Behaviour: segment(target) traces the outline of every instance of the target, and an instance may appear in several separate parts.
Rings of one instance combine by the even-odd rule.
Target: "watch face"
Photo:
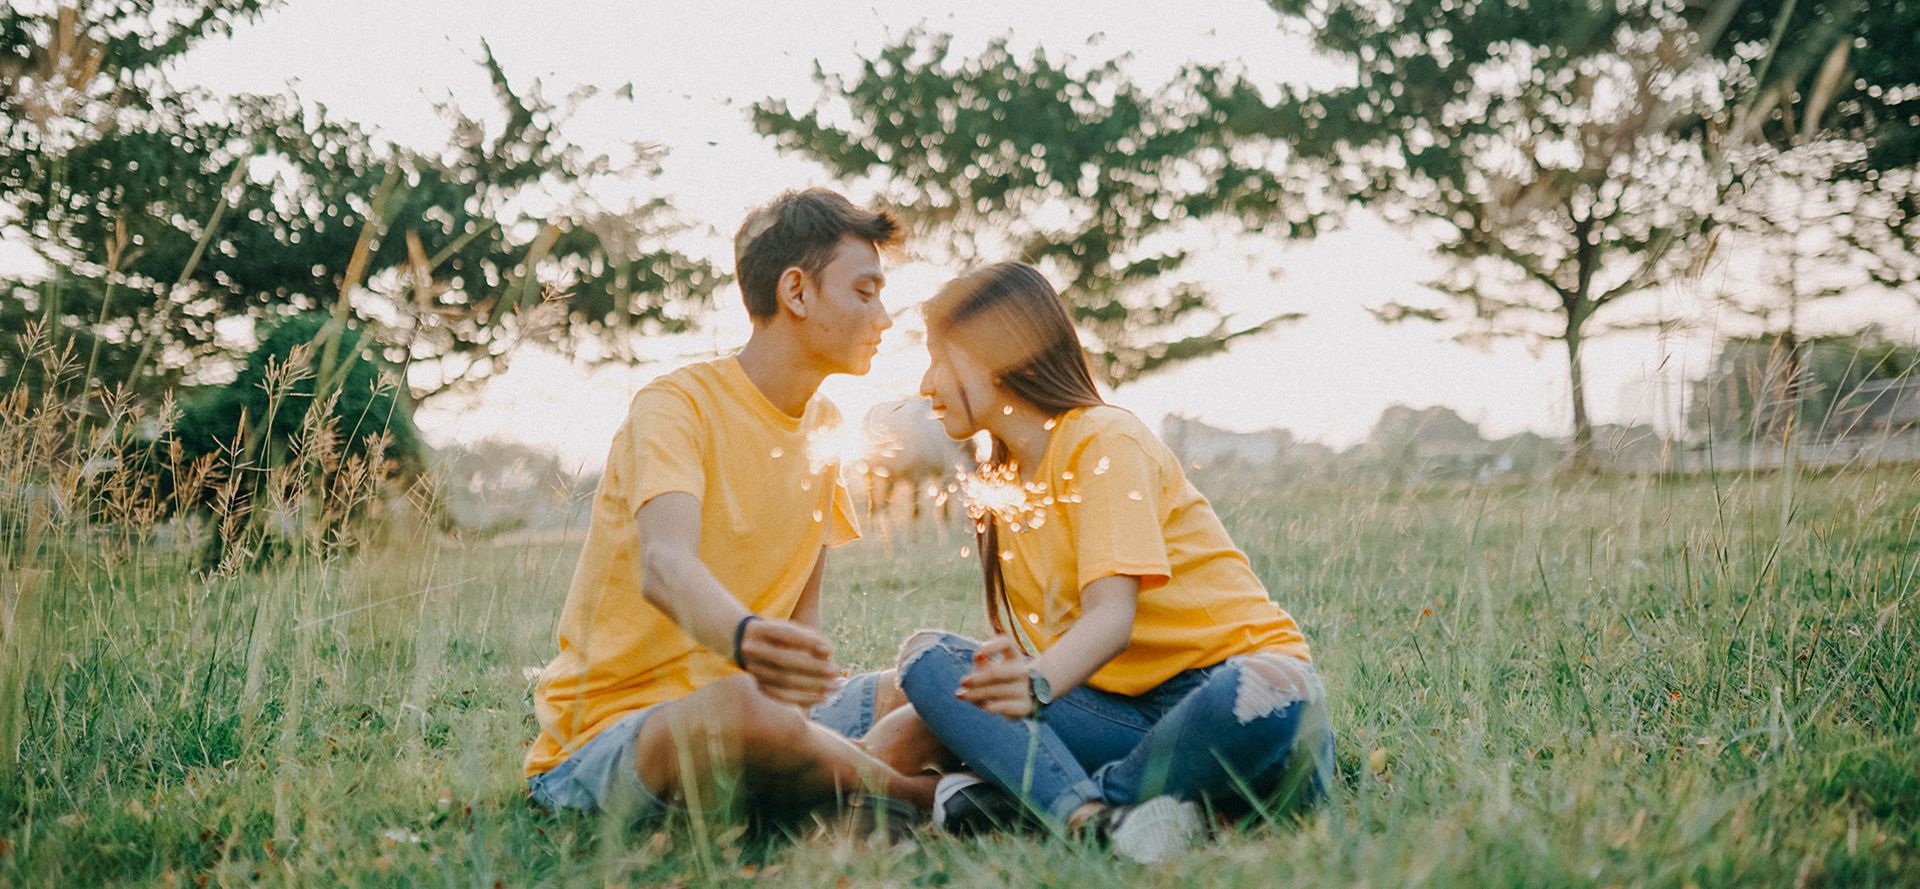
[[[1049,681],[1036,669],[1030,671],[1031,687],[1034,698],[1038,703],[1043,705],[1050,704],[1052,700],[1052,695]]]

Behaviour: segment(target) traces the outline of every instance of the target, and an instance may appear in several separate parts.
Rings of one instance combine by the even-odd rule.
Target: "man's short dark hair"
[[[777,312],[777,283],[787,269],[796,267],[815,275],[830,261],[837,245],[847,235],[856,236],[882,250],[898,246],[903,236],[903,225],[890,212],[859,207],[838,193],[821,187],[788,192],[749,214],[735,238],[736,276],[749,314],[757,319],[772,317]]]

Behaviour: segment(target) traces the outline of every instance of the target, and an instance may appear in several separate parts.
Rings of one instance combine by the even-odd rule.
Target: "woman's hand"
[[[963,678],[956,696],[989,711],[1011,719],[1022,719],[1033,715],[1034,706],[1030,673],[1032,662],[1018,650],[1010,638],[1002,635],[987,642],[974,654],[974,670]]]

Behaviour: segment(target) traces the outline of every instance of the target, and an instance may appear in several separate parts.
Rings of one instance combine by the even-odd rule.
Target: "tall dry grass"
[[[1665,478],[1579,478],[1478,485],[1202,474],[1199,478],[1261,578],[1306,629],[1329,688],[1343,774],[1332,803],[1304,822],[1253,823],[1165,869],[1126,866],[1095,850],[1019,837],[957,843],[928,832],[908,846],[871,850],[838,833],[787,835],[731,821],[626,825],[542,812],[528,806],[518,764],[533,731],[526,670],[546,660],[578,541],[495,545],[442,538],[422,524],[362,522],[383,510],[378,467],[355,471],[323,424],[310,426],[284,466],[257,466],[235,451],[198,465],[165,464],[173,486],[140,475],[127,455],[165,438],[166,413],[119,397],[48,406],[9,392],[0,421],[0,572],[4,621],[0,885],[645,885],[774,881],[783,885],[1437,885],[1912,885],[1920,874],[1920,480],[1913,466]],[[908,631],[928,625],[984,633],[966,534],[894,527],[831,556],[826,617],[844,663],[879,668]],[[205,561],[205,539],[221,540],[221,559]]]

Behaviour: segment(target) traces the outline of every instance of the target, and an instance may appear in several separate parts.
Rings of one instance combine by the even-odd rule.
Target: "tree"
[[[396,369],[378,359],[361,329],[337,324],[328,314],[315,312],[280,320],[247,356],[232,383],[206,391],[185,404],[168,440],[181,444],[181,458],[190,461],[217,454],[241,453],[243,464],[256,470],[284,465],[303,430],[318,421],[330,425],[344,455],[367,455],[374,440],[384,438],[384,456],[415,475],[424,468],[424,450],[407,407],[397,396]],[[323,419],[309,416],[318,406],[328,409]]]
[[[1861,162],[1866,152],[1862,143],[1835,139],[1802,141],[1787,150],[1763,145],[1716,216],[1724,223],[1731,251],[1743,257],[1736,265],[1754,272],[1717,295],[1720,306],[1758,321],[1772,359],[1761,379],[1770,387],[1767,401],[1784,407],[1766,415],[1770,425],[1759,431],[1784,441],[1793,435],[1804,411],[1796,409],[1814,381],[1807,376],[1805,321],[1807,310],[1820,302],[1854,294],[1872,285],[1876,259],[1900,253],[1900,241],[1880,223],[1893,198],[1871,183],[1842,174],[1843,169]]]
[[[1232,103],[1225,126],[1241,138],[1281,138],[1293,141],[1302,161],[1329,165],[1353,199],[1433,239],[1446,268],[1429,286],[1445,298],[1441,306],[1390,304],[1376,312],[1384,320],[1465,320],[1468,342],[1511,336],[1561,344],[1568,360],[1575,468],[1592,467],[1592,427],[1587,408],[1581,352],[1589,338],[1659,320],[1622,316],[1613,306],[1650,287],[1685,276],[1698,257],[1681,248],[1706,227],[1726,177],[1715,162],[1725,109],[1718,90],[1725,64],[1701,53],[1702,41],[1673,4],[1416,0],[1376,3],[1357,0],[1271,0],[1286,23],[1304,23],[1321,50],[1351,66],[1352,83],[1323,90],[1283,87],[1272,102],[1246,83],[1219,92]]]
[[[286,97],[244,96],[225,101],[166,83],[166,64],[199,42],[220,35],[269,4],[242,0],[128,0],[75,8],[0,11],[0,192],[0,227],[37,253],[53,273],[44,281],[0,281],[0,327],[37,323],[84,358],[87,372],[66,383],[75,391],[126,384],[146,393],[217,375],[245,351],[248,328],[318,308],[334,311],[371,335],[389,361],[440,372],[415,375],[415,399],[481,379],[500,368],[513,346],[530,340],[563,347],[688,326],[685,308],[704,303],[721,276],[705,262],[682,256],[662,240],[673,228],[659,200],[605,210],[583,196],[616,176],[651,176],[659,151],[638,145],[634,164],[588,155],[560,139],[559,128],[583,91],[560,105],[512,82],[489,50],[482,53],[503,121],[495,126],[448,105],[449,144],[434,153],[376,143],[362,128]],[[0,386],[43,387],[13,343],[0,343]]]
[[[1920,153],[1920,3],[1855,0],[1772,1],[1742,4],[1725,39],[1730,42],[1778,47],[1768,73],[1756,90],[1749,121],[1774,146],[1795,146],[1823,139],[1846,139],[1859,145],[1860,155],[1834,170],[1834,177],[1865,189],[1867,203],[1846,238],[1877,283],[1920,299]]]
[[[972,59],[951,59],[950,37],[914,31],[885,46],[849,78],[818,71],[815,77],[840,114],[836,123],[816,109],[797,113],[780,100],[761,101],[752,110],[754,125],[786,151],[805,154],[841,178],[870,177],[919,230],[943,240],[963,262],[1008,253],[1054,271],[1072,316],[1085,335],[1095,372],[1114,386],[1174,364],[1221,351],[1237,339],[1262,333],[1299,315],[1283,314],[1238,327],[1216,309],[1214,294],[1194,283],[1177,281],[1190,252],[1168,244],[1184,224],[1224,209],[1217,182],[1248,177],[1271,178],[1265,163],[1220,151],[1201,97],[1209,73],[1196,68],[1162,90],[1148,91],[1128,79],[1118,61],[1087,67],[1039,53],[1017,59],[1001,39]],[[1292,200],[1279,213],[1288,236],[1311,232],[1319,214]]]
[[[229,556],[241,556],[257,566],[297,544],[320,554],[356,536],[347,529],[395,491],[419,493],[412,485],[424,474],[426,453],[396,381],[396,369],[383,362],[362,330],[320,311],[277,321],[245,359],[231,383],[201,388],[177,403],[169,393],[153,414],[142,414],[124,394],[103,397],[109,415],[101,429],[77,436],[89,441],[98,470],[82,471],[87,484],[76,491],[94,523],[144,528],[160,516],[194,517],[181,527],[207,529],[202,559],[209,568],[239,567]],[[409,497],[433,518],[442,518],[429,497]]]
[[[449,518],[464,534],[489,535],[521,531],[555,531],[583,528],[590,519],[592,496],[599,480],[599,474],[581,476],[569,471],[561,458],[537,448],[505,440],[485,439],[477,442],[450,445],[436,450],[437,477],[444,479],[443,493]]]
[[[1768,268],[1759,298],[1722,298],[1725,305],[1762,321],[1764,337],[1728,346],[1732,354],[1749,355],[1764,341],[1771,361],[1762,377],[1773,387],[1765,401],[1779,409],[1761,413],[1774,425],[1758,431],[1786,439],[1802,417],[1803,390],[1810,386],[1800,319],[1806,304],[1853,293],[1871,281],[1896,290],[1920,281],[1920,264],[1912,259],[1920,227],[1914,173],[1920,162],[1920,3],[1867,4],[1856,0],[1734,3],[1718,51],[1744,63],[1729,91],[1743,96],[1732,118],[1734,142],[1759,144],[1722,216]]]

